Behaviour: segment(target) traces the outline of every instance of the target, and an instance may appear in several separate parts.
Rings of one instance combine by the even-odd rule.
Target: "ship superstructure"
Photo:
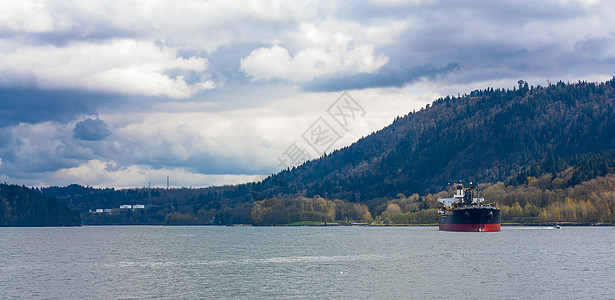
[[[484,198],[480,198],[479,190],[472,185],[468,188],[464,189],[463,185],[460,181],[456,186],[456,191],[452,198],[439,198],[438,201],[444,205],[439,208],[438,215],[439,230],[454,231],[500,231],[501,225],[501,219],[500,210],[491,204],[484,204]]]

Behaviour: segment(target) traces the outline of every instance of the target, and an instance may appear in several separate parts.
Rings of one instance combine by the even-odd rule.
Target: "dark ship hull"
[[[494,207],[488,206],[469,206],[451,210],[444,214],[438,216],[439,230],[454,231],[469,231],[473,232],[492,231],[500,231],[501,225],[501,219],[500,210]]]

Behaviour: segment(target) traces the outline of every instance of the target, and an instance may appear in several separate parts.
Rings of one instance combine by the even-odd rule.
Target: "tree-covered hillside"
[[[396,119],[391,125],[345,148],[289,171],[279,173],[265,180],[262,185],[280,187],[287,193],[292,194],[305,192],[307,196],[318,195],[360,202],[379,197],[392,197],[401,192],[405,194],[434,192],[443,189],[448,183],[457,179],[479,182],[497,182],[516,175],[527,166],[555,159],[573,165],[578,156],[590,153],[598,154],[615,148],[615,78],[600,84],[583,82],[572,84],[559,83],[545,87],[530,87],[524,82],[512,90],[493,89],[477,90],[461,97],[448,97],[439,99],[420,111]]]
[[[523,194],[527,199],[511,201],[510,197],[496,193],[493,201],[503,205],[503,213],[537,221],[564,221],[568,218],[578,221],[613,222],[613,200],[608,192],[595,196],[574,192],[578,186],[590,186],[599,181],[607,191],[615,170],[615,78],[604,83],[579,82],[572,84],[559,83],[545,87],[530,87],[523,81],[512,90],[495,89],[476,90],[467,95],[437,99],[425,108],[398,118],[390,125],[344,148],[295,168],[275,174],[258,183],[200,189],[131,189],[127,190],[97,189],[74,186],[45,188],[44,193],[54,195],[83,212],[98,208],[116,208],[122,204],[147,204],[149,209],[98,215],[86,214],[85,223],[225,224],[234,223],[279,224],[281,220],[298,221],[329,221],[333,218],[388,220],[392,222],[423,223],[434,218],[437,204],[435,193],[446,190],[448,183],[457,180],[471,181],[486,186],[503,187],[504,192]],[[561,214],[562,210],[597,209],[602,210],[597,214],[589,213]],[[540,185],[541,193],[536,193],[536,182],[547,183]]]
[[[38,191],[21,186],[14,185],[0,184],[0,226],[81,226],[81,221],[78,212],[68,208],[66,204],[52,196],[43,195]]]

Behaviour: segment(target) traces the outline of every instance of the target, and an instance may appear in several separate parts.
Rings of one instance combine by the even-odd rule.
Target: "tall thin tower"
[[[167,176],[167,177],[167,191],[169,188],[170,183],[169,176]]]

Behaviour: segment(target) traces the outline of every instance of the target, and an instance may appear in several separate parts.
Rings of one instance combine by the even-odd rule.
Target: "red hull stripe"
[[[473,232],[494,231],[500,231],[501,227],[501,224],[439,224],[439,230],[452,231],[468,231]]]

